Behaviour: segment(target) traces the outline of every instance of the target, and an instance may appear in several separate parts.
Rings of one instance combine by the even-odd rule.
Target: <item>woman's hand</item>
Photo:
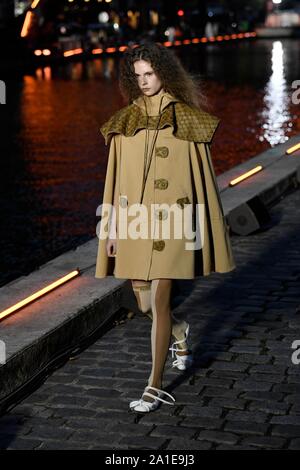
[[[117,240],[115,239],[108,238],[107,244],[106,245],[107,253],[108,257],[114,257],[116,256],[117,244]]]

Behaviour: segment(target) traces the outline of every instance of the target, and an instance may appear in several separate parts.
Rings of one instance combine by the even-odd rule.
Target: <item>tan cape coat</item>
[[[106,144],[110,143],[106,176],[102,204],[112,204],[123,209],[123,213],[132,205],[140,202],[142,186],[144,162],[144,150],[146,134],[146,108],[150,116],[149,125],[149,147],[155,132],[160,107],[162,114],[154,147],[152,160],[144,191],[143,204],[148,208],[155,226],[149,229],[147,238],[121,238],[117,235],[117,257],[108,257],[106,250],[107,240],[99,237],[99,230],[108,230],[107,218],[103,217],[97,228],[97,234],[99,238],[95,277],[100,278],[113,275],[117,278],[150,280],[155,278],[188,279],[208,275],[212,272],[224,273],[236,269],[229,236],[229,227],[224,215],[210,152],[210,144],[214,133],[219,123],[219,119],[199,109],[190,107],[167,92],[163,92],[149,97],[141,96],[112,116],[101,128]],[[193,209],[193,225],[195,229],[195,204],[201,204],[204,209],[204,217],[201,221],[203,244],[201,249],[186,250],[186,241],[193,241],[185,236],[176,239],[173,228],[167,237],[161,232],[154,234],[154,228],[160,227],[164,220],[172,221],[171,213],[166,208],[150,210],[151,204],[174,204],[182,210],[191,202]],[[117,233],[122,222],[129,228],[130,221],[137,217],[137,213],[127,219],[116,210]],[[148,215],[146,226],[151,227],[151,222]]]

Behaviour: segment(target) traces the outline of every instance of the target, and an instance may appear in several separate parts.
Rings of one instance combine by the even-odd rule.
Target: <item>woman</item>
[[[112,274],[118,278],[130,279],[140,310],[153,318],[151,333],[152,368],[148,383],[141,398],[130,403],[130,409],[145,413],[156,409],[161,402],[173,405],[176,399],[162,389],[163,372],[172,333],[177,341],[170,348],[177,358],[172,365],[183,371],[192,364],[192,356],[187,344],[189,325],[185,322],[175,322],[170,309],[172,279],[193,279],[197,276],[205,276],[213,272],[228,272],[235,268],[229,236],[229,227],[226,223],[210,154],[210,143],[220,120],[199,108],[199,98],[203,99],[198,85],[171,50],[157,43],[149,42],[126,50],[121,62],[119,83],[121,92],[129,104],[114,114],[101,128],[106,143],[110,145],[102,208],[102,217],[98,232],[99,242],[95,277],[102,278]],[[169,231],[164,230],[168,221]]]

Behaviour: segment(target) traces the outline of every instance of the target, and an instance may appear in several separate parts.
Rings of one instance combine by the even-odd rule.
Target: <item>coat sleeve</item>
[[[223,273],[235,269],[236,265],[233,256],[229,233],[229,226],[225,217],[215,173],[212,161],[209,143],[199,142],[190,142],[190,161],[195,199],[195,204],[202,204],[204,209],[203,232],[202,252],[203,262],[203,275],[211,274],[209,272],[218,272]]]
[[[97,226],[98,247],[95,276],[97,278],[102,278],[113,274],[115,262],[115,257],[107,257],[106,244],[109,232],[107,222],[112,214],[111,212],[108,216],[107,209],[112,206],[117,207],[119,174],[119,153],[120,135],[114,135],[110,141],[110,145],[107,166],[104,188],[102,203],[100,207],[102,210],[97,209],[97,215],[102,215],[101,219]]]

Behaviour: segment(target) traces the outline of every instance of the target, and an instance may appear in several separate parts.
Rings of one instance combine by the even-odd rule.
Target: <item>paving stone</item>
[[[238,390],[226,389],[222,389],[219,387],[215,388],[211,387],[205,387],[205,388],[201,394],[201,398],[206,397],[221,397],[235,399],[237,398],[239,392]]]
[[[183,416],[196,416],[208,418],[218,418],[221,416],[222,412],[222,408],[220,407],[212,407],[208,406],[198,407],[197,408],[193,406],[186,406],[181,410],[180,415]]]
[[[223,425],[223,419],[209,418],[208,417],[194,416],[193,417],[187,416],[188,417],[184,417],[183,421],[181,423],[184,427],[188,427],[190,426],[195,428],[212,429],[220,430]]]
[[[289,409],[289,405],[285,403],[280,403],[272,401],[257,401],[251,403],[248,408],[251,412],[252,410],[256,411],[257,410],[262,411],[269,414],[280,415],[285,415]]]
[[[291,441],[289,445],[289,449],[292,450],[300,450],[300,439],[295,439],[291,440]]]
[[[33,450],[38,449],[42,446],[42,441],[38,439],[34,439],[17,437],[6,444],[8,445],[4,447],[2,447],[1,441],[0,444],[0,449],[13,450]]]
[[[226,398],[219,397],[217,398],[210,399],[209,406],[226,408],[233,409],[241,410],[245,409],[247,401],[241,399],[237,399],[233,400]]]
[[[247,354],[239,354],[235,359],[236,362],[242,362],[252,364],[266,364],[270,362],[271,361],[271,357],[267,355]]]
[[[234,434],[228,432],[220,431],[201,431],[198,437],[196,438],[199,440],[203,440],[210,441],[223,444],[234,444],[238,442],[238,438],[239,437]]]
[[[249,422],[241,421],[227,421],[224,427],[225,431],[229,431],[235,433],[235,434],[264,435],[267,433],[268,429],[270,426],[267,424]]]
[[[256,381],[251,378],[242,381],[238,381],[234,384],[234,388],[243,390],[244,391],[270,391],[272,388],[272,383],[268,382],[262,382]]]
[[[125,436],[120,439],[119,444],[121,448],[134,449],[141,449],[145,450],[149,449],[158,450],[165,448],[167,444],[167,439],[160,437],[154,437],[150,436],[144,437],[131,435],[129,436]]]
[[[219,450],[223,451],[234,450],[234,451],[239,450],[241,451],[246,450],[258,451],[256,450],[258,449],[253,446],[241,445],[237,445],[237,444],[235,445],[219,445],[213,450]]]
[[[276,374],[272,375],[268,373],[265,374],[261,373],[255,374],[257,373],[252,373],[250,376],[252,381],[256,382],[271,383],[271,384],[278,383],[276,384],[283,383],[286,379],[287,378],[283,375],[278,375]]]
[[[260,355],[262,351],[262,348],[260,347],[250,346],[244,345],[240,345],[238,346],[234,346],[229,349],[230,352],[233,353],[237,353],[241,354],[246,353],[256,355]]]
[[[228,362],[216,361],[211,367],[211,369],[216,370],[222,370],[238,372],[244,372],[248,369],[249,365],[247,364],[238,363],[232,362]]]
[[[300,424],[300,415],[290,415],[286,416],[275,416],[269,421],[273,424],[289,424],[299,426]]]
[[[64,406],[62,407],[68,406],[73,407],[74,405],[83,406],[87,405],[90,401],[89,398],[83,397],[73,396],[55,395],[50,398],[49,399],[49,405],[54,406]]]
[[[242,444],[247,444],[255,446],[259,448],[265,449],[269,448],[276,449],[278,450],[283,448],[286,444],[286,439],[268,436],[250,436],[252,437],[247,437],[243,439]]]
[[[247,400],[256,400],[265,401],[265,400],[277,402],[282,400],[284,398],[284,394],[282,393],[275,393],[271,391],[272,392],[257,391],[253,390],[255,391],[248,391],[240,394],[239,397],[244,399]]]
[[[40,439],[45,438],[58,440],[59,439],[67,439],[74,433],[73,429],[64,427],[58,427],[54,425],[48,424],[50,425],[46,426],[35,425],[29,434],[27,435],[29,439]]]
[[[176,427],[172,426],[164,425],[159,425],[153,428],[150,435],[152,437],[165,437],[166,439],[174,437],[182,437],[190,439],[194,436],[197,431],[197,428],[187,427],[180,425]]]
[[[240,380],[240,381],[245,380],[245,377],[249,377],[248,376],[246,372],[241,372],[229,370],[213,370],[210,377],[220,379],[231,379],[235,381]]]
[[[268,365],[256,365],[252,367],[251,368],[249,372],[252,373],[272,374],[279,374],[280,376],[284,376],[287,369],[288,368],[272,364]]]
[[[300,394],[300,384],[294,384],[288,383],[290,384],[279,384],[274,386],[273,391],[278,392],[280,392],[288,394]]]
[[[279,424],[277,425],[273,425],[271,431],[272,435],[281,437],[294,438],[300,438],[300,424],[299,426],[295,425],[289,425]]]
[[[199,384],[204,385],[202,386],[218,387],[222,389],[227,388],[225,389],[229,389],[232,385],[234,380],[230,379],[217,379],[212,377],[206,378],[206,377],[200,379]]]
[[[185,450],[189,451],[190,450],[210,450],[212,447],[212,443],[210,442],[201,441],[188,439],[180,438],[172,438],[170,442],[166,448],[166,450]]]
[[[235,410],[233,411],[229,411],[226,416],[226,420],[239,421],[244,421],[260,423],[264,423],[267,421],[268,417],[269,416],[265,413],[261,412],[239,411]]]

